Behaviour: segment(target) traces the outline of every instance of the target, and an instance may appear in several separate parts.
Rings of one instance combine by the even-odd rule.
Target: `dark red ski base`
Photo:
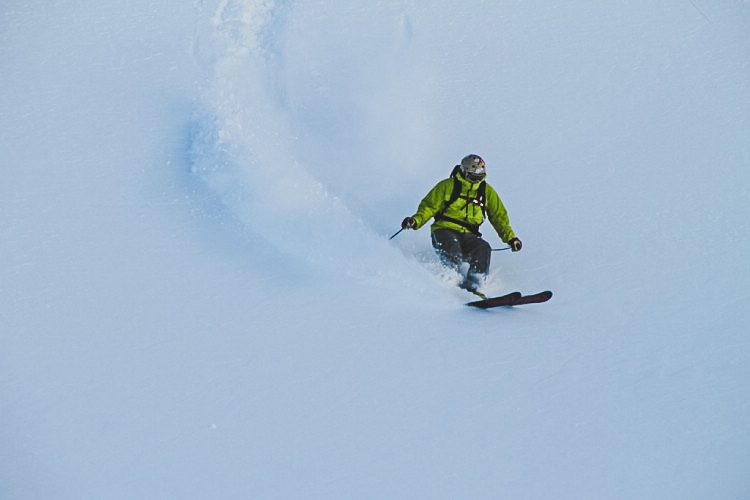
[[[523,305],[525,304],[540,303],[548,301],[552,296],[552,291],[544,291],[534,294],[525,296],[518,292],[513,292],[503,296],[484,299],[467,303],[470,306],[485,309],[497,307]]]

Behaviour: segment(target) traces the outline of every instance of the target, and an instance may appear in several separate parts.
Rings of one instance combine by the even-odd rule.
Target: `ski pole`
[[[507,246],[509,247],[499,248],[494,248],[490,250],[492,251],[503,251],[511,249],[511,247]]]
[[[404,230],[404,228],[402,228],[394,234],[388,239],[391,240],[397,236],[398,234]]]

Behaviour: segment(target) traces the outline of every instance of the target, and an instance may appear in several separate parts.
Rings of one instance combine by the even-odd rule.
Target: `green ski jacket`
[[[457,172],[456,177],[460,182],[461,190],[460,196],[450,206],[445,206],[450,199],[454,188],[454,178],[450,177],[439,182],[424,198],[419,205],[416,213],[413,217],[417,224],[415,229],[419,229],[432,218],[438,215],[431,227],[432,232],[438,229],[447,228],[463,233],[472,233],[470,229],[440,217],[440,213],[447,218],[462,221],[477,228],[484,220],[484,213],[480,204],[476,202],[481,182],[472,183],[464,178],[461,174]],[[508,214],[496,191],[490,185],[486,183],[484,207],[487,217],[502,241],[507,243],[515,237],[514,233],[510,225]]]

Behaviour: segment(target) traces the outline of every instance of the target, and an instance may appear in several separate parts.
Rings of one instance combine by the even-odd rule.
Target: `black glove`
[[[508,243],[513,253],[521,250],[522,248],[522,244],[521,240],[516,237],[513,237]]]
[[[403,229],[416,229],[416,224],[417,226],[416,220],[412,217],[410,216],[405,218],[402,222],[401,227]]]

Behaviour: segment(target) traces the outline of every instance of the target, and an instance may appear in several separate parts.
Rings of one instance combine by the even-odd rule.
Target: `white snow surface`
[[[750,2],[738,0],[458,1],[88,0],[45,2],[4,0],[0,13],[0,499],[750,499],[749,189],[750,171]],[[490,293],[555,291],[545,304],[482,312],[463,305],[469,298],[436,263],[427,228],[388,240],[426,192],[468,152],[482,155],[525,249],[493,254]],[[487,223],[484,233],[495,248],[502,244]]]

